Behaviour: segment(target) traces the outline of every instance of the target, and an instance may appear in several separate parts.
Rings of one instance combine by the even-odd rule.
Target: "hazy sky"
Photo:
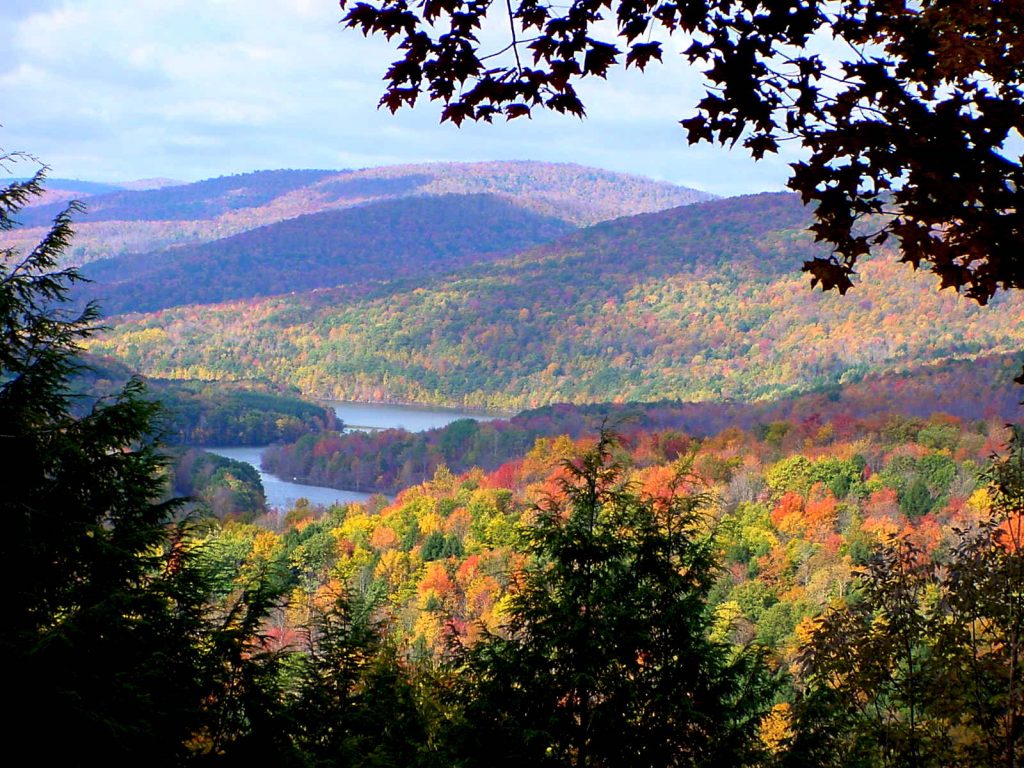
[[[523,159],[573,162],[646,175],[727,195],[783,187],[791,158],[774,158],[755,164],[743,150],[688,146],[679,123],[701,94],[699,79],[678,55],[644,73],[617,71],[607,82],[595,81],[582,92],[589,111],[586,120],[538,113],[532,120],[459,127],[438,124],[439,106],[427,102],[394,115],[376,109],[386,65],[397,56],[383,40],[369,40],[337,24],[342,14],[333,0],[0,0],[0,126],[0,148],[32,152],[53,167],[52,176],[111,181],[160,176],[188,180],[268,168],[354,168],[397,163],[456,160]]]

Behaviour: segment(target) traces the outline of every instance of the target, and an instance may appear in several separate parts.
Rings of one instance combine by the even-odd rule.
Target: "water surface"
[[[420,406],[325,401],[349,429],[376,429],[402,428],[414,432],[442,427],[456,420],[468,418],[486,421],[501,417],[495,414]],[[311,503],[324,506],[366,501],[371,494],[304,484],[290,481],[264,471],[261,467],[261,456],[266,446],[246,447],[207,447],[202,450],[247,463],[257,468],[263,483],[268,506],[282,509],[290,508],[298,498],[307,498]]]
[[[502,416],[498,414],[423,406],[332,401],[323,401],[327,405],[334,408],[336,414],[344,423],[347,429],[374,429],[403,428],[411,432],[417,432],[445,426],[454,421],[467,418],[485,422]]]
[[[262,452],[266,446],[255,447],[206,447],[202,449],[211,453],[247,463],[255,467],[258,471],[263,485],[268,506],[284,510],[291,507],[298,498],[306,498],[313,504],[326,506],[356,502],[365,502],[371,494],[303,484],[285,480],[263,471],[260,465]]]

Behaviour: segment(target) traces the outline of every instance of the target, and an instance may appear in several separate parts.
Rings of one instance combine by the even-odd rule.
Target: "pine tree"
[[[97,309],[93,304],[75,312],[67,302],[69,289],[81,279],[76,270],[60,266],[72,236],[71,215],[80,208],[74,204],[57,216],[47,235],[25,255],[9,248],[0,252],[0,474],[2,484],[0,558],[5,575],[7,606],[0,649],[8,666],[4,689],[14,711],[6,717],[9,731],[42,762],[139,759],[150,765],[174,762],[198,715],[202,686],[196,638],[202,627],[200,586],[189,572],[180,529],[170,525],[175,503],[159,501],[164,493],[163,460],[153,435],[158,406],[143,397],[143,383],[133,379],[115,397],[90,401],[69,391],[69,379],[81,368],[80,345],[96,329]],[[43,190],[44,168],[32,178],[0,189],[0,231],[14,229],[18,212]],[[0,157],[0,166],[25,158],[10,154]]]
[[[637,493],[623,480],[623,468],[612,459],[613,436],[603,433],[597,447],[565,465],[561,492],[539,507],[528,543],[535,562],[511,597],[505,635],[491,635],[464,653],[465,711],[453,731],[455,752],[463,754],[466,765],[651,766],[745,765],[754,758],[753,731],[768,697],[766,678],[757,655],[739,654],[709,638],[706,600],[716,573],[715,551],[705,525],[706,495],[675,492],[664,500]]]

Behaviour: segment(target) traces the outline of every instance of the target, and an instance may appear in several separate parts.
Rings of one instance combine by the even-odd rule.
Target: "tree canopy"
[[[562,463],[556,492],[539,505],[527,533],[526,550],[534,556],[533,567],[519,576],[506,604],[507,619],[502,634],[489,633],[466,654],[463,749],[467,766],[664,766],[747,765],[757,756],[755,732],[772,696],[767,671],[756,652],[739,652],[708,638],[711,619],[705,603],[718,571],[713,538],[707,535],[709,495],[689,488],[695,480],[685,459],[675,465],[665,493],[654,496],[631,489],[613,452],[621,446],[615,436],[603,429],[596,447]]]
[[[578,0],[558,6],[535,0],[495,4],[473,0],[381,0],[351,3],[341,0],[346,25],[396,40],[402,55],[385,73],[386,89],[380,103],[394,111],[425,96],[443,103],[441,119],[457,123],[529,116],[535,108],[583,116],[584,106],[575,87],[584,77],[605,77],[617,65],[641,68],[663,57],[670,35],[684,37],[688,62],[701,66],[707,89],[694,114],[681,121],[691,143],[706,141],[745,147],[756,159],[778,151],[781,141],[797,140],[810,152],[807,159],[793,164],[789,184],[815,211],[814,235],[834,248],[831,254],[804,262],[814,284],[845,293],[852,285],[858,259],[893,237],[905,262],[932,270],[942,282],[984,305],[999,289],[1024,288],[1019,246],[1024,229],[1020,206],[1024,171],[1019,153],[1023,124],[1024,49],[1016,43],[1024,32],[1024,4],[1010,0],[969,4],[945,0]],[[505,48],[484,51],[479,33],[487,20],[509,30]]]

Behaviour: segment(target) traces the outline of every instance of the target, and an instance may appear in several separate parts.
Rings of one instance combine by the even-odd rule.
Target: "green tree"
[[[296,698],[289,708],[294,726],[294,743],[306,766],[396,767],[412,768],[428,763],[428,739],[426,723],[420,712],[416,686],[394,647],[383,640],[383,631],[374,617],[380,599],[370,593],[359,597],[339,596],[327,610],[317,611],[307,631],[308,648],[297,660],[300,672]]]
[[[875,551],[863,574],[859,589],[847,604],[823,615],[802,652],[802,663],[812,691],[799,709],[797,735],[790,761],[794,764],[847,765],[863,762],[868,765],[939,766],[952,748],[942,719],[934,716],[934,704],[942,696],[941,679],[930,651],[932,631],[929,600],[934,598],[935,567],[907,542],[895,540]]]
[[[1024,752],[1024,561],[1024,431],[1015,426],[1007,454],[993,461],[984,475],[992,501],[991,515],[974,531],[965,531],[951,557],[941,618],[936,627],[936,654],[949,670],[947,690],[957,691],[956,697],[943,696],[938,703],[946,705],[946,715],[975,738],[960,746],[961,764],[1019,766]]]
[[[92,332],[97,310],[91,305],[75,314],[64,303],[68,289],[78,278],[76,271],[57,267],[70,238],[72,206],[59,215],[43,240],[24,256],[6,248],[0,258],[0,441],[2,448],[3,517],[6,531],[0,542],[0,557],[10,590],[2,650],[10,668],[8,695],[18,703],[9,726],[21,738],[38,735],[37,749],[51,757],[65,748],[84,755],[141,754],[142,748],[170,757],[183,741],[182,709],[192,697],[191,675],[172,675],[177,665],[189,663],[176,648],[168,647],[160,640],[175,622],[173,585],[167,577],[167,525],[173,506],[156,502],[163,492],[162,461],[150,436],[157,407],[141,397],[142,385],[134,380],[115,398],[90,404],[75,401],[66,389],[69,377],[77,370],[78,343]],[[0,231],[13,229],[17,212],[42,190],[43,170],[28,181],[13,183],[0,192]],[[156,646],[166,655],[162,669],[152,656]],[[52,737],[53,722],[61,723],[59,740]]]
[[[924,479],[917,474],[904,492],[900,494],[900,507],[904,514],[912,518],[927,514],[932,508],[933,500]]]
[[[504,634],[489,636],[462,654],[464,713],[454,733],[454,748],[467,765],[682,766],[745,764],[754,752],[752,733],[764,708],[768,686],[757,654],[740,653],[710,640],[706,598],[716,573],[714,549],[703,514],[707,496],[677,493],[661,500],[634,492],[623,480],[623,468],[612,459],[613,439],[604,433],[595,448],[564,464],[561,492],[539,507],[528,535],[528,550],[535,561],[512,592]]]
[[[7,666],[4,691],[15,704],[6,718],[9,733],[42,764],[125,763],[174,766],[186,758],[198,733],[226,734],[223,714],[243,700],[240,681],[257,673],[255,648],[261,619],[269,608],[273,594],[266,583],[250,590],[222,617],[209,613],[210,577],[199,564],[186,524],[173,522],[178,501],[162,501],[166,492],[165,459],[154,436],[159,406],[145,397],[143,384],[135,378],[112,397],[92,398],[69,392],[69,379],[81,369],[80,343],[95,330],[96,307],[73,311],[66,302],[69,287],[81,279],[74,269],[60,268],[60,260],[72,237],[71,216],[77,204],[60,213],[41,242],[24,255],[8,248],[0,252],[0,408],[0,482],[5,490],[0,505],[5,531],[0,544],[8,601],[0,649]],[[13,229],[17,212],[42,191],[45,168],[28,180],[0,188],[0,231]],[[23,158],[6,154],[0,164]]]
[[[756,158],[778,151],[781,141],[796,140],[807,150],[807,159],[793,164],[789,185],[814,209],[816,237],[832,245],[833,254],[804,264],[814,283],[843,292],[850,288],[858,259],[889,238],[897,240],[903,262],[932,269],[944,287],[954,287],[983,304],[1000,288],[1024,288],[1024,269],[1019,253],[1024,170],[1014,139],[1023,127],[1024,51],[1017,43],[1024,31],[1024,10],[1018,2],[963,3],[952,0],[716,0],[665,3],[657,0],[573,0],[564,6],[529,0],[506,3],[428,2],[415,9],[405,0],[341,1],[348,26],[397,39],[402,55],[386,72],[387,89],[380,103],[393,111],[424,96],[443,103],[442,119],[456,122],[529,116],[534,108],[584,115],[576,84],[586,77],[605,77],[618,63],[642,68],[661,57],[671,35],[681,36],[690,44],[684,55],[701,69],[708,90],[692,116],[682,121],[691,143],[704,141],[743,146]],[[504,44],[485,51],[478,31],[487,19],[493,30],[509,30]]]

